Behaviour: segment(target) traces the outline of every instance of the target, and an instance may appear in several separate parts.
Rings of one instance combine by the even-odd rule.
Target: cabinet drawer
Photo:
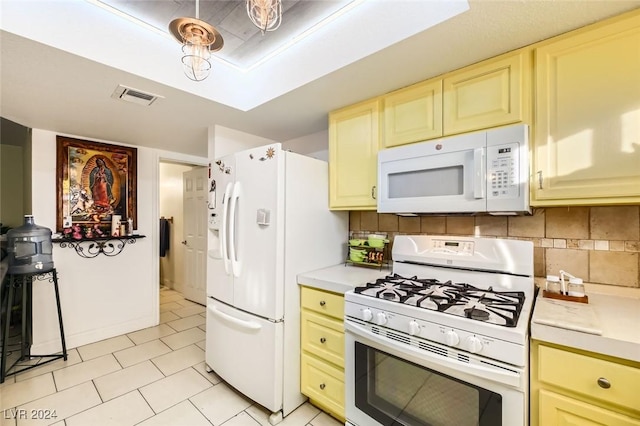
[[[604,402],[640,412],[638,396],[640,392],[640,369],[612,362],[541,345],[539,351],[538,380],[542,382],[575,392]],[[611,387],[603,388],[600,384],[604,381],[608,382]]]
[[[303,354],[301,357],[301,392],[330,410],[340,417],[344,417],[344,401],[345,397],[344,380],[344,372],[310,356]]]
[[[310,288],[303,287],[301,293],[301,307],[342,320],[344,315],[344,299],[343,295],[336,294]]]
[[[540,399],[539,422],[540,426],[557,426],[564,425],[587,426],[640,426],[640,420],[635,419],[615,412],[549,391],[541,390],[539,398]]]
[[[319,357],[340,367],[344,367],[344,341],[343,322],[338,320],[326,317],[310,311],[303,311],[301,315],[302,324],[301,333],[301,341],[303,350],[308,351]]]

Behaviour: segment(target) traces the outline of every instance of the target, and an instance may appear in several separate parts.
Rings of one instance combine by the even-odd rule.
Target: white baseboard
[[[134,320],[120,324],[95,330],[88,331],[72,335],[65,334],[65,341],[67,350],[93,343],[106,339],[158,325],[158,318],[154,316],[147,316]],[[58,353],[62,350],[60,338],[58,333],[57,338],[31,346],[31,354],[41,355]]]

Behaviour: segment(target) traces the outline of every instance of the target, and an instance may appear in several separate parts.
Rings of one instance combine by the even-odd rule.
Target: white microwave
[[[498,215],[530,213],[529,196],[529,145],[528,126],[521,124],[454,136],[382,150],[378,154],[378,197],[377,209],[379,213],[414,214],[432,214],[463,213],[467,214],[486,213]]]

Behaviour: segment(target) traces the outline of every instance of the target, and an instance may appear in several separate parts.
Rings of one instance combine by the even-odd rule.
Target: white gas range
[[[528,423],[528,328],[534,297],[533,266],[533,246],[531,242],[502,239],[420,235],[395,237],[393,248],[393,274],[345,293],[345,320],[346,340],[345,355],[346,415],[348,423],[358,426],[395,424],[400,425],[524,425]]]

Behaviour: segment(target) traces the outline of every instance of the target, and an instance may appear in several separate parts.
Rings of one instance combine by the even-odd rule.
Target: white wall
[[[214,129],[213,144],[213,152],[208,153],[211,160],[222,157],[237,152],[263,145],[271,144],[279,141],[276,141],[225,127],[216,125]],[[209,145],[209,149],[211,149],[211,145]]]
[[[282,143],[283,149],[291,151],[327,162],[328,162],[328,130],[324,130],[316,133],[311,134],[298,138],[289,140]]]
[[[141,147],[137,147],[138,160],[137,169],[137,225],[139,233],[147,237],[127,245],[119,256],[108,257],[101,254],[93,259],[82,258],[71,248],[61,248],[59,244],[54,243],[53,258],[59,277],[60,294],[67,346],[71,348],[158,324],[159,320],[158,184],[160,159],[185,159],[192,163],[207,164],[205,159]],[[56,223],[56,133],[46,130],[32,129],[32,211],[36,223],[54,230]],[[33,353],[48,353],[59,350],[59,338],[53,286],[45,282],[36,282],[33,287]],[[102,142],[124,145],[116,142],[96,140]],[[82,136],[64,135],[82,139]]]
[[[183,288],[182,276],[179,276],[183,266],[183,259],[184,255],[181,242],[183,235],[183,173],[192,169],[192,167],[188,165],[169,163],[160,163],[159,213],[166,218],[174,218],[170,225],[170,247],[165,256],[160,258],[160,282],[166,286],[182,292]]]
[[[208,128],[208,154],[210,161],[239,151],[264,145],[268,145],[275,142],[282,142],[282,149],[291,151],[328,162],[328,130],[326,130],[285,141],[276,141],[236,130],[217,125]]]

